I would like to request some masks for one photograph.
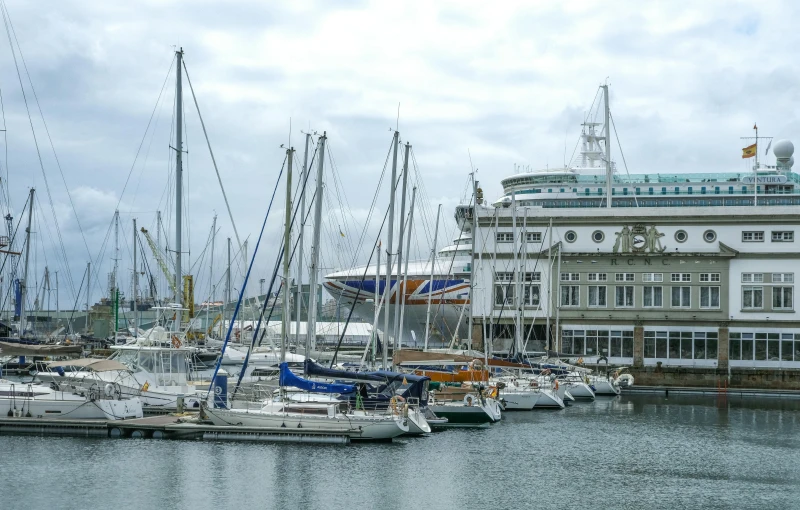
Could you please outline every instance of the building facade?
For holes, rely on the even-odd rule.
[[[795,306],[795,273],[800,273],[800,250],[795,237],[800,221],[800,207],[792,205],[772,206],[571,208],[479,207],[474,242],[473,338],[494,352],[540,352],[550,348],[571,357],[589,359],[604,355],[613,363],[641,366],[657,365],[713,368],[742,367],[767,368],[800,368],[800,317]]]

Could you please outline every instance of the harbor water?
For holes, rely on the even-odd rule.
[[[800,508],[800,401],[786,399],[696,396],[631,395],[574,404],[565,410],[506,413],[502,422],[485,429],[455,429],[419,438],[400,439],[391,443],[338,446],[278,444],[222,443],[196,441],[120,440],[9,436],[0,437],[0,507],[9,510],[27,508],[203,509],[208,508],[442,509],[579,508]]]

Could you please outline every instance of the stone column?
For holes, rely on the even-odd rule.
[[[644,329],[642,321],[636,321],[634,326],[633,339],[633,366],[640,368],[644,366],[643,360],[644,358]]]
[[[718,369],[727,371],[729,364],[729,329],[727,321],[720,324],[718,331]]]

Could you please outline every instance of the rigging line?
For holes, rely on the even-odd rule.
[[[31,128],[39,163],[44,179],[46,192],[47,192],[59,239],[65,259],[67,258],[62,236],[57,220],[57,216],[51,194],[50,189],[33,123],[32,118],[19,67],[11,36],[13,28],[9,29],[10,20],[4,1],[0,1],[0,11],[2,11],[3,19],[12,53],[18,78],[20,85],[29,122]],[[74,283],[72,280],[71,272],[67,270],[67,280],[74,292]],[[88,253],[88,245],[81,229],[81,233]],[[73,212],[77,220],[77,215],[73,204]],[[69,195],[69,188],[66,193]],[[21,50],[18,46],[17,50]],[[71,194],[70,201],[72,203]]]
[[[215,384],[216,378],[221,366],[225,350],[229,341],[233,328],[235,322],[241,306],[247,285],[263,235],[275,196],[281,181],[287,158],[284,158],[284,162],[279,173],[267,211],[265,215],[252,257],[239,293],[237,303],[229,323],[228,330],[220,352],[210,384],[206,394],[206,398]]]
[[[205,138],[215,171],[217,177],[227,210],[234,232],[236,239],[241,251],[241,241],[238,232],[231,210],[227,196],[210,142],[205,125],[193,87],[185,60],[184,58],[183,63],[184,70],[186,71],[186,76],[201,125],[203,133]]]
[[[85,246],[90,259],[91,255],[82,227],[68,186],[54,145],[34,86],[20,45],[8,11],[4,0],[2,2],[2,8],[4,12],[4,19],[7,19],[7,33],[9,25],[13,36],[29,83],[49,142],[68,197]],[[57,226],[57,220],[55,216],[55,210],[53,207],[54,217]],[[49,188],[46,181],[46,187],[50,195]],[[68,271],[68,275],[71,281],[71,275]],[[16,66],[16,56],[14,59]],[[37,144],[37,153],[38,151],[38,141]],[[27,110],[27,99],[26,102],[25,100]],[[39,158],[41,163],[41,155]],[[42,169],[44,173],[43,164]],[[59,238],[61,237],[59,231]]]
[[[78,309],[78,301],[81,295],[83,287],[83,284],[86,279],[89,272],[89,268],[87,267],[82,278],[80,286],[76,295],[74,303],[69,318],[67,322],[68,327],[65,327],[64,332],[64,340],[66,340],[70,330],[72,329],[72,323],[75,314]],[[87,310],[86,317],[86,330],[88,330],[89,310]]]
[[[173,54],[173,61],[169,69],[164,82],[157,98],[153,113],[158,112],[155,119],[155,124],[151,132],[150,140],[147,147],[139,176],[138,176],[136,188],[134,192],[131,204],[131,209],[134,206],[138,193],[144,172],[146,168],[152,146],[159,123],[163,108],[159,108],[166,85],[171,73],[172,66],[174,63],[175,56]],[[148,125],[143,136],[143,139],[140,145],[144,143],[148,133],[150,124],[148,122]],[[134,167],[138,156],[139,150],[134,160]],[[129,214],[134,213],[130,209]],[[131,173],[133,170],[133,166],[130,171]]]
[[[614,132],[615,136],[627,175],[630,179],[630,174],[627,165],[623,150],[618,136],[618,132],[615,125],[613,117],[609,110],[609,116]],[[634,201],[637,207],[639,206],[638,202],[638,198],[634,194]]]
[[[143,136],[139,144],[133,161],[118,201],[116,209],[118,209],[125,192],[129,183],[130,178],[137,162],[143,145],[147,137],[154,116],[156,112],[170,75],[175,62],[175,55],[173,55],[170,66],[166,75],[160,91],[159,92],[156,103],[150,116]]]

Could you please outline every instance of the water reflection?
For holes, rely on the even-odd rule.
[[[599,399],[590,403],[577,403],[562,411],[509,413],[504,421],[484,430],[454,430],[421,438],[406,439],[390,444],[369,444],[348,446],[226,443],[184,441],[100,440],[0,436],[3,509],[47,507],[59,500],[59,508],[280,508],[529,508],[533,507],[652,508],[676,507],[743,508],[794,507],[800,493],[800,401],[730,397],[641,395]]]

